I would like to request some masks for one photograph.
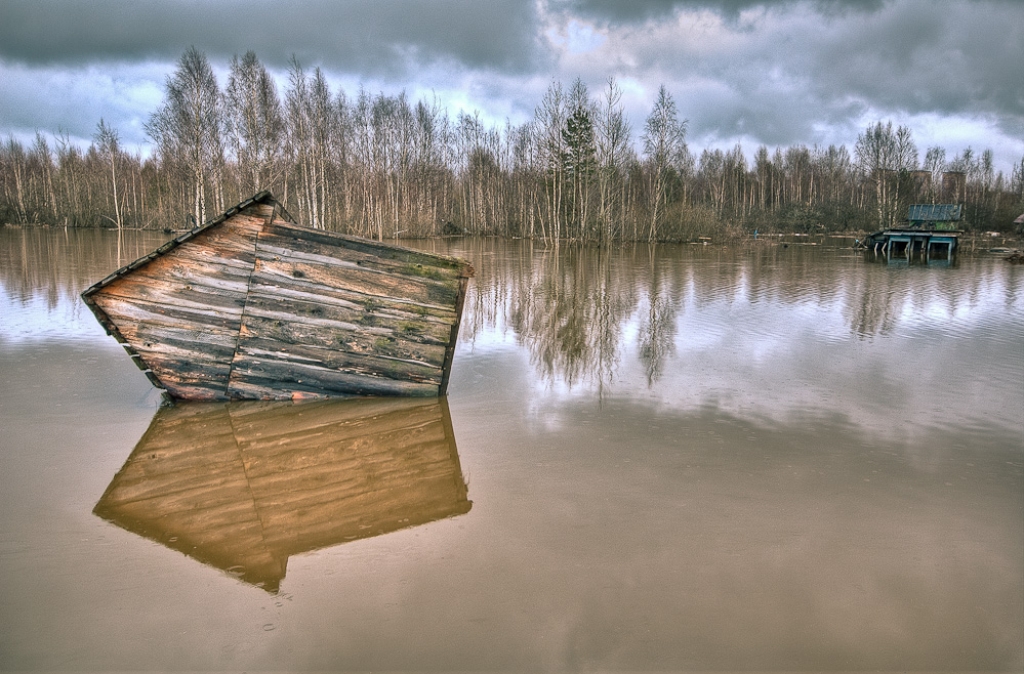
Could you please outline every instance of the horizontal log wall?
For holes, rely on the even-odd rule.
[[[435,396],[439,393],[453,323],[458,321],[456,310],[463,267],[456,261],[412,251],[339,237],[276,221],[261,231],[236,354],[232,366],[229,394],[235,398],[289,398],[295,391],[318,395],[380,395]]]
[[[473,269],[461,260],[295,226],[268,194],[261,194],[200,229],[172,241],[82,294],[109,332],[123,342],[143,370],[174,398],[206,400],[250,399],[279,400],[313,396],[345,397],[369,395],[436,396],[445,392],[466,286]]]
[[[167,391],[174,397],[205,400],[226,400],[231,360],[235,352],[250,278],[255,259],[255,239],[272,210],[272,206],[258,204],[198,234],[137,269],[114,280],[91,296],[91,301],[105,313],[108,319]]]

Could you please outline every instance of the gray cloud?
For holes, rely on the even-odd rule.
[[[436,91],[454,114],[461,108],[480,108],[488,120],[526,121],[552,78],[567,84],[579,75],[597,94],[611,75],[628,89],[624,100],[637,137],[659,84],[667,85],[689,125],[690,144],[699,150],[705,142],[779,145],[843,143],[851,146],[866,123],[879,119],[933,127],[915,137],[957,150],[946,138],[995,150],[999,164],[1008,169],[1024,151],[1024,90],[1019,69],[1024,60],[1024,3],[1008,0],[583,0],[368,0],[295,2],[170,0],[63,2],[52,0],[0,0],[0,135],[66,130],[87,140],[101,116],[120,130],[126,143],[145,144],[142,124],[159,103],[163,82],[186,47],[196,45],[223,72],[231,56],[251,49],[280,76],[294,53],[305,66],[321,66],[335,86],[406,89],[415,97]]]
[[[910,114],[965,115],[989,116],[998,120],[1005,133],[1024,136],[1024,90],[1020,68],[1024,60],[1024,5],[1005,3],[948,3],[936,13],[934,3],[914,2],[904,4],[870,21],[844,26],[846,41],[830,40],[824,35],[810,48],[815,57],[805,60],[810,82],[821,99],[826,100],[855,96],[877,108],[902,111]]]
[[[619,0],[558,0],[557,4],[565,10],[582,15],[592,20],[612,22],[634,22],[663,18],[679,11],[710,11],[730,20],[736,19],[743,10],[783,8],[799,4],[802,0],[633,0],[626,2]],[[810,0],[815,12],[830,15],[844,14],[852,11],[858,12],[875,10],[883,6],[883,0]]]
[[[768,144],[810,144],[849,134],[868,115],[903,118],[925,115],[981,119],[1011,138],[1024,140],[1024,96],[1019,68],[1024,61],[1024,4],[1005,2],[930,2],[906,0],[884,4],[869,2],[766,2],[736,21],[726,11],[756,5],[742,2],[654,2],[647,3],[673,12],[672,18],[605,25],[604,30],[631,46],[632,64],[620,69],[619,74],[650,78],[656,72],[676,95],[682,113],[691,118],[691,136],[723,139],[747,137]],[[698,10],[716,6],[710,17]],[[609,58],[606,64],[621,64],[622,58]]]
[[[403,76],[423,65],[439,61],[451,61],[472,68],[520,71],[534,67],[538,56],[534,5],[514,0],[481,3],[474,0],[391,0],[384,2],[271,2],[267,0],[224,0],[213,4],[194,0],[58,2],[51,0],[5,0],[0,32],[0,59],[28,64],[49,65],[128,60],[168,60],[176,58],[191,44],[215,58],[255,50],[268,65],[284,65],[293,53],[306,62],[336,69],[357,70],[371,76]]]

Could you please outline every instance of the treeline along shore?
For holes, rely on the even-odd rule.
[[[909,128],[882,121],[867,126],[854,146],[757,148],[749,160],[743,148],[691,150],[686,141],[686,121],[671,94],[662,86],[646,120],[627,119],[615,80],[592,92],[580,79],[567,86],[552,81],[527,124],[490,125],[464,111],[453,116],[435,100],[410,101],[405,94],[333,91],[319,67],[310,71],[293,59],[283,93],[253,52],[232,59],[226,85],[221,87],[205,54],[190,47],[165,83],[164,100],[145,125],[155,151],[148,158],[123,149],[118,131],[99,119],[91,146],[82,150],[64,132],[52,138],[39,133],[29,147],[10,136],[0,148],[0,222],[147,229],[183,229],[202,222],[261,190],[270,189],[303,224],[377,239],[469,234],[591,241],[692,241],[706,236],[720,241],[760,231],[815,232],[869,231],[902,222],[911,203],[960,203],[965,205],[962,226],[967,230],[1012,232],[1014,218],[1024,210],[1024,156],[1008,176],[994,170],[991,150],[948,156],[941,146],[918,150]]]

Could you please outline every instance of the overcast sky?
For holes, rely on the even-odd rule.
[[[691,150],[742,144],[749,158],[758,145],[776,146],[845,144],[852,151],[858,133],[877,120],[909,125],[921,154],[936,144],[946,149],[948,160],[966,147],[994,150],[997,168],[1008,173],[1024,154],[1024,1],[1020,0],[441,0],[353,0],[297,2],[254,0],[90,0],[0,0],[0,135],[30,140],[37,130],[52,135],[62,130],[87,143],[101,117],[118,130],[125,147],[149,151],[143,125],[162,100],[164,82],[182,53],[192,44],[208,55],[224,87],[229,59],[252,49],[283,85],[288,59],[294,54],[305,67],[321,66],[332,85],[354,96],[361,84],[373,93],[405,91],[414,99],[436,95],[453,116],[460,108],[496,123],[528,121],[552,79],[568,85],[578,76],[597,94],[613,76],[625,91],[624,103],[637,139],[660,84],[666,85],[687,123]]]

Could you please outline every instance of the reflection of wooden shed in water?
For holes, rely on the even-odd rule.
[[[284,578],[288,556],[466,513],[470,508],[445,399],[372,399],[286,403],[257,402],[180,404],[159,410],[151,425],[93,510],[95,514],[131,532],[160,543],[273,592]]]
[[[175,398],[210,400],[247,399],[286,399],[309,396],[395,395],[436,396],[446,391],[471,265],[457,259],[298,226],[269,192],[262,192],[212,221],[173,240],[87,289],[81,296],[109,333],[119,340],[154,383]]]

